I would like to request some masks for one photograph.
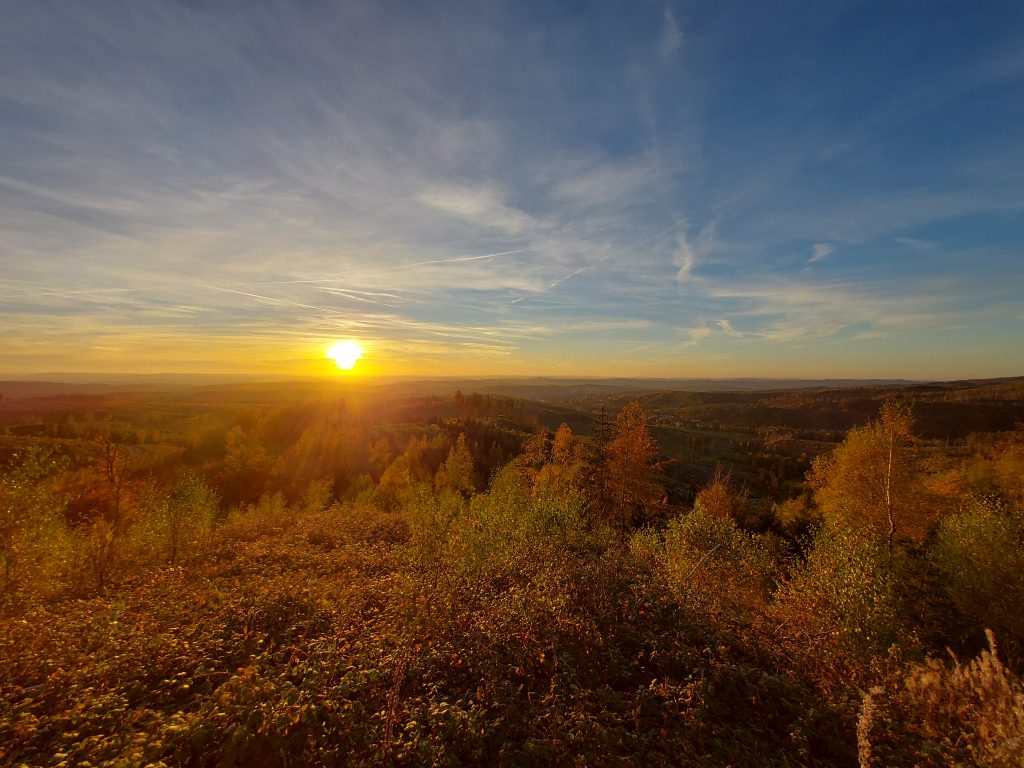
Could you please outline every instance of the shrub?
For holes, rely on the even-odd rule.
[[[45,588],[52,579],[59,574],[65,564],[72,538],[63,521],[64,499],[54,491],[50,479],[67,464],[50,450],[33,448],[18,458],[0,474],[0,591],[9,592],[24,587]]]
[[[216,494],[199,478],[189,472],[175,483],[164,498],[152,497],[147,505],[149,509],[146,516],[138,525],[139,531],[136,537],[142,540],[142,544],[158,551],[162,557],[172,564],[202,546],[209,544],[219,509],[219,504]]]
[[[1024,516],[1018,511],[1012,512],[994,500],[974,499],[960,511],[942,520],[931,550],[932,559],[941,574],[947,594],[962,617],[961,634],[978,638],[985,627],[993,629],[1009,649],[1011,661],[1020,654],[1024,640]]]
[[[334,498],[334,481],[330,479],[322,478],[310,482],[306,489],[303,496],[302,507],[303,511],[309,513],[319,513],[329,507]]]
[[[696,506],[693,511],[671,521],[664,534],[662,569],[665,580],[677,598],[714,612],[735,611],[737,619],[764,604],[777,572],[776,547],[768,536],[750,534],[740,530],[730,517],[715,516]],[[651,553],[651,543],[642,538],[630,543],[634,553]]]
[[[778,594],[777,607],[804,642],[850,654],[856,659],[866,660],[885,651],[898,637],[899,615],[894,565],[889,560],[884,542],[869,538],[845,526],[834,524],[820,528],[805,562],[797,569],[790,581],[781,587]]]

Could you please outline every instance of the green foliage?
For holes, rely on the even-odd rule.
[[[65,528],[62,515],[66,501],[52,486],[52,477],[66,466],[66,460],[57,457],[50,449],[32,448],[22,455],[14,457],[13,462],[0,473],[0,591],[9,592],[33,582],[39,587],[58,573],[66,562],[71,544],[70,538]]]
[[[531,546],[531,542],[557,541],[567,543],[578,542],[583,533],[585,502],[581,495],[553,480],[546,480],[544,474],[539,474],[531,488],[529,475],[516,465],[508,464],[492,481],[490,492],[478,500],[476,512],[481,528],[497,539],[517,542],[523,546]]]
[[[370,495],[371,499],[384,509],[395,510],[401,505],[413,484],[413,479],[408,456],[402,455],[397,458],[384,470],[376,487]]]
[[[779,573],[777,545],[769,536],[742,532],[731,518],[713,515],[698,506],[693,511],[673,519],[665,530],[661,564],[661,571],[669,587],[678,598],[687,604],[714,615],[729,612],[729,619],[742,619],[765,605],[771,588]],[[642,538],[630,547],[641,554],[651,546]]]
[[[219,510],[219,501],[215,493],[199,478],[189,472],[174,483],[164,498],[154,499],[149,506],[146,517],[139,525],[149,543],[158,550],[164,559],[172,564],[210,543]]]
[[[334,484],[333,480],[325,478],[310,481],[303,495],[302,506],[303,513],[317,513],[321,512],[331,504],[334,498]]]
[[[967,503],[961,510],[941,521],[931,551],[931,557],[941,574],[946,592],[961,616],[960,632],[978,638],[985,629],[994,630],[1016,659],[1024,648],[1024,510],[1008,508],[996,501],[976,498]]]
[[[257,534],[268,534],[279,530],[293,527],[297,519],[297,513],[293,508],[289,507],[282,492],[262,494],[257,502],[232,511],[228,518],[228,523],[236,529],[247,529]]]
[[[778,610],[793,632],[815,646],[837,655],[848,654],[854,659],[865,660],[885,652],[898,637],[900,626],[896,566],[890,562],[884,544],[843,525],[833,524],[819,529],[805,562],[798,567],[790,581],[781,587],[777,596]]]

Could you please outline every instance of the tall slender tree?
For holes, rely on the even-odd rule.
[[[617,417],[614,437],[605,448],[604,473],[605,490],[604,501],[607,516],[616,527],[627,528],[648,520],[655,511],[664,504],[665,491],[656,479],[663,466],[656,461],[660,448],[650,433],[647,414],[636,400],[624,407]]]
[[[921,495],[911,449],[913,437],[913,415],[909,404],[889,400],[881,408],[879,418],[867,425],[853,428],[831,455],[818,458],[814,463],[809,478],[815,494],[815,500],[826,519],[835,519],[866,531],[876,537],[884,539],[891,558],[896,539],[920,505]]]

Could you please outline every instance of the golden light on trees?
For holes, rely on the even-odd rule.
[[[362,347],[358,342],[350,340],[339,341],[331,345],[326,352],[326,357],[333,360],[338,368],[342,370],[352,370],[356,364],[364,355],[364,351]]]

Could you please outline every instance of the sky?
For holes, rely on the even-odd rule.
[[[931,379],[1024,375],[1024,4],[1017,2],[832,2],[389,2],[152,2],[6,0],[0,44],[0,375],[51,371],[306,374],[330,371],[323,351],[337,340],[356,339],[367,352],[356,368],[364,374],[709,377],[893,377]]]

